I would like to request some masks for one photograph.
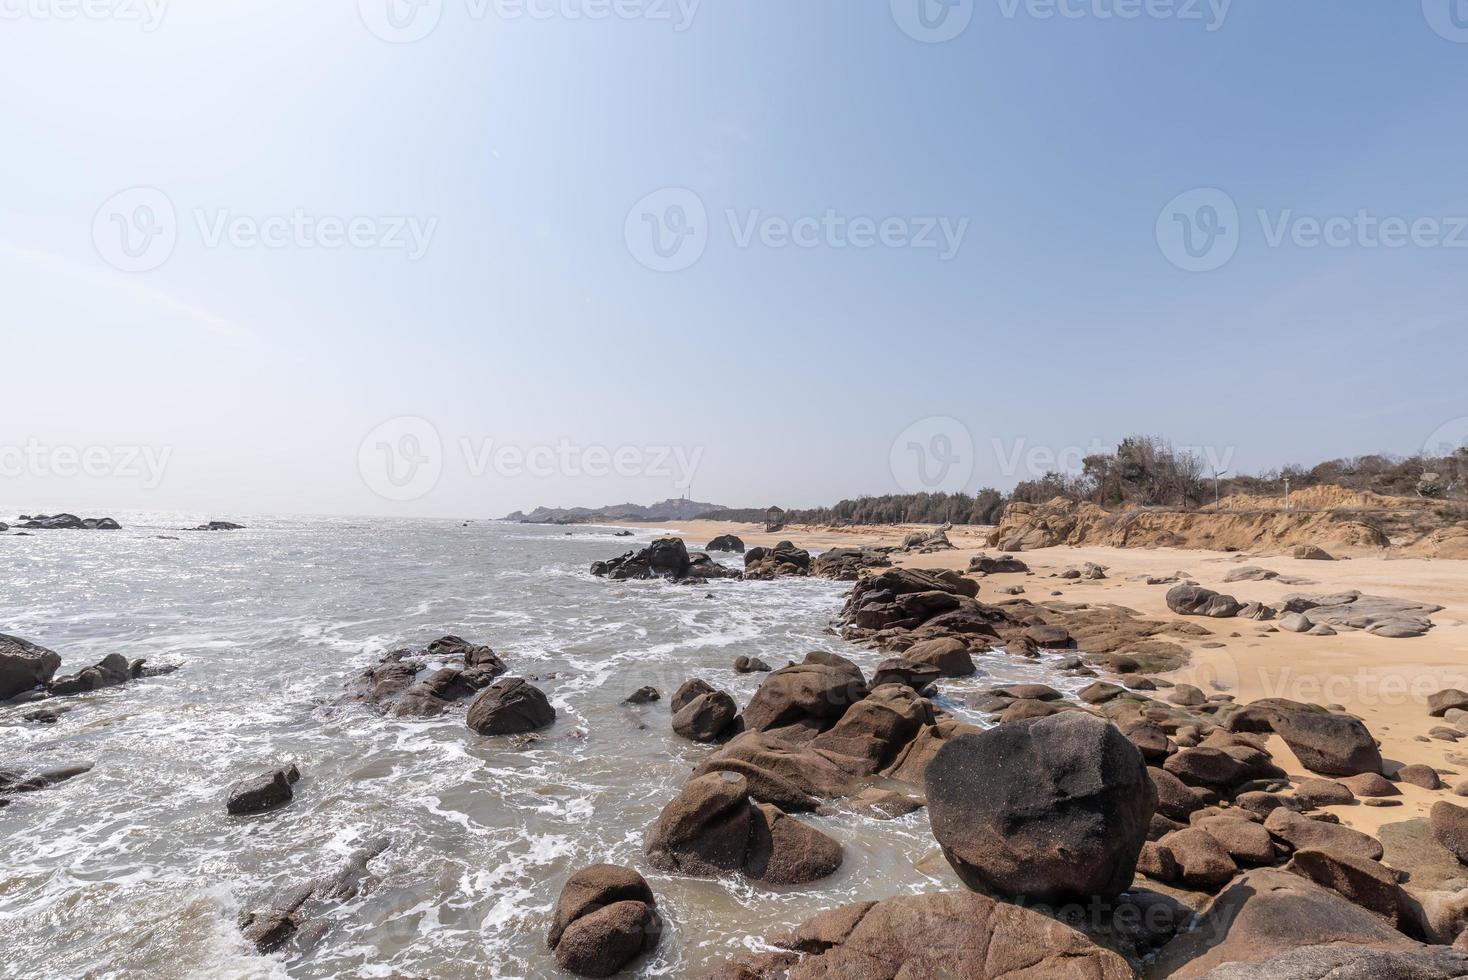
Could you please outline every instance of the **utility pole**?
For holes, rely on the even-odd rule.
[[[1221,510],[1221,500],[1220,481],[1221,477],[1228,474],[1228,470],[1219,471],[1214,469],[1215,487],[1215,512]]]
[[[1284,479],[1285,492],[1284,509],[1289,511],[1290,507],[1290,479],[1286,476]]]

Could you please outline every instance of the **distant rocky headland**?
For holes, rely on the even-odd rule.
[[[538,507],[528,513],[518,510],[504,517],[506,521],[534,524],[579,524],[613,522],[618,520],[659,521],[706,519],[724,519],[720,515],[731,510],[720,505],[677,498],[671,498],[648,506],[629,503],[618,504],[597,508],[558,508]]]

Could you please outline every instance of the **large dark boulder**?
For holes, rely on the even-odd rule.
[[[298,767],[292,764],[236,783],[230,790],[226,805],[227,811],[234,815],[256,814],[278,808],[293,800],[293,785],[300,779]]]
[[[858,631],[878,631],[888,629],[916,630],[924,626],[933,626],[932,620],[946,614],[961,614],[964,622],[946,630],[951,633],[970,632],[990,638],[998,638],[996,624],[1013,625],[1014,621],[1006,611],[971,601],[978,591],[978,583],[955,572],[895,567],[861,579],[853,588],[842,613],[842,620]]]
[[[1147,770],[1155,789],[1157,800],[1156,812],[1174,821],[1187,824],[1193,811],[1201,809],[1204,804],[1198,795],[1173,773],[1164,769],[1152,767]]]
[[[670,701],[670,710],[675,714],[700,696],[714,691],[713,686],[701,678],[690,678],[678,687],[673,694]]]
[[[0,702],[30,691],[50,681],[61,664],[61,657],[53,651],[15,636],[0,633]]]
[[[563,888],[556,904],[547,942],[561,967],[579,976],[604,977],[613,975],[638,956],[655,948],[661,936],[661,923],[656,911],[656,899],[642,876],[630,868],[604,864],[584,869],[572,875]]]
[[[743,553],[745,549],[745,544],[738,536],[731,534],[716,536],[704,549],[709,552],[722,552]]]
[[[86,526],[82,519],[74,515],[63,513],[55,515],[38,515],[22,522],[20,526],[29,529],[85,529]]]
[[[1114,897],[1130,885],[1158,798],[1140,751],[1110,723],[1077,711],[1038,719],[1004,724],[979,734],[959,736],[943,746],[927,769],[926,786],[932,832],[955,870],[970,887],[995,894],[1045,901]]]
[[[554,722],[556,713],[543,692],[521,678],[508,677],[500,679],[483,691],[470,706],[467,718],[468,728],[482,735],[501,735],[526,733],[548,726]]]
[[[1232,786],[1247,778],[1249,774],[1247,766],[1231,755],[1217,748],[1197,747],[1182,750],[1166,759],[1163,768],[1188,784],[1218,789]]]

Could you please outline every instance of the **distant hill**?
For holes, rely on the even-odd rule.
[[[729,509],[719,505],[682,499],[669,499],[661,502],[646,506],[630,503],[619,504],[598,508],[557,508],[537,507],[529,513],[517,510],[502,519],[509,521],[534,524],[575,524],[613,522],[619,520],[658,521],[685,521],[703,517],[715,519],[709,516]]]

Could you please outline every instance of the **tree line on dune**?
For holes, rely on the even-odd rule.
[[[1009,503],[1043,503],[1058,497],[1113,508],[1132,506],[1191,509],[1214,502],[1215,496],[1245,495],[1282,498],[1285,492],[1326,485],[1390,496],[1414,496],[1457,503],[1452,509],[1459,519],[1468,516],[1468,446],[1445,455],[1396,456],[1380,454],[1330,460],[1311,467],[1295,464],[1253,475],[1215,476],[1203,458],[1154,436],[1136,436],[1123,440],[1113,452],[1085,456],[1080,473],[1048,472],[1038,478],[1020,482],[1009,494],[987,487],[972,494],[936,492],[866,496],[842,500],[834,506],[786,511],[785,518],[790,524],[857,525],[908,523],[996,524]],[[768,516],[763,509],[722,509],[699,516],[709,519],[761,522]]]

